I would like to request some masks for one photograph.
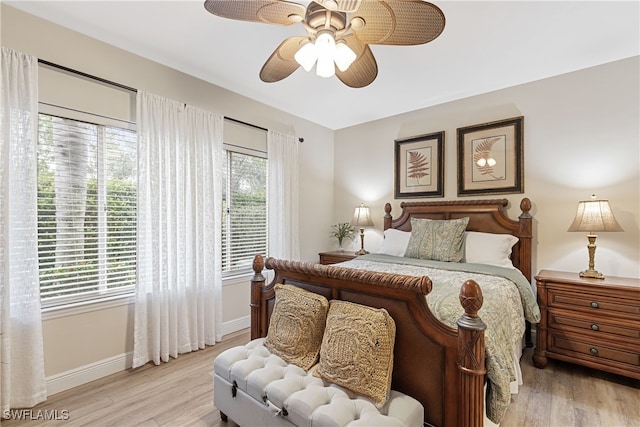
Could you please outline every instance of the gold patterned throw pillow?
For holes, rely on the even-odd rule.
[[[390,394],[393,366],[393,354],[396,330],[394,321],[385,309],[378,309],[345,301],[331,300],[320,355],[317,374],[324,379],[370,399],[378,408],[383,407]]]
[[[291,363],[307,370],[316,363],[322,341],[329,304],[327,299],[323,296],[292,285],[276,284],[275,289],[276,298],[274,308],[270,320],[267,336],[264,342],[265,347],[288,363]]]
[[[405,254],[405,257],[417,258],[421,259],[452,262],[460,262],[463,258],[464,253],[463,248],[464,232],[469,221],[468,217],[451,220],[441,220],[421,219],[411,218],[411,224],[412,228],[410,237]]]

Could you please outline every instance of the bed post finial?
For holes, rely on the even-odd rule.
[[[483,295],[480,286],[473,280],[466,280],[461,288],[459,297],[461,305],[462,305],[465,311],[463,318],[478,319],[478,312],[483,304]]]
[[[460,407],[458,425],[471,426],[482,426],[484,418],[484,399],[468,399],[469,395],[483,396],[484,378],[486,372],[484,346],[484,333],[486,325],[477,314],[483,303],[483,295],[480,287],[474,280],[467,280],[462,286],[460,292],[460,302],[465,311],[463,315],[458,321],[458,352],[457,365],[460,373],[461,393],[459,400]]]
[[[258,254],[254,256],[254,258],[252,267],[254,272],[254,276],[251,281],[263,279],[264,281],[264,277],[262,274],[265,265],[263,256]]]
[[[521,200],[520,207],[522,214],[520,215],[521,219],[523,216],[526,217],[531,217],[530,213],[528,212],[530,211],[532,206],[531,203],[530,199],[525,197]]]
[[[262,331],[260,325],[261,297],[262,289],[265,285],[266,279],[262,272],[264,268],[264,257],[258,254],[254,256],[253,265],[254,276],[251,279],[251,301],[250,305],[251,315],[251,340],[261,337],[266,336],[266,331]]]
[[[384,221],[384,227],[383,225],[384,230],[391,228],[392,224],[392,219],[391,212],[392,208],[390,203],[386,203],[384,208],[385,212]]]

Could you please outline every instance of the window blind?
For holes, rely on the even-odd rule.
[[[136,133],[132,130],[59,117],[40,113],[39,119],[38,166],[38,250],[41,298],[43,307],[59,306],[120,295],[133,292],[136,278],[136,182]]]
[[[223,275],[227,276],[251,271],[253,259],[256,254],[267,255],[267,189],[266,185],[267,173],[267,158],[226,150],[223,180],[224,193],[223,198],[222,250],[223,254],[222,267]]]

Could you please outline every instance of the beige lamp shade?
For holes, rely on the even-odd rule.
[[[586,231],[591,234],[602,231],[611,232],[624,231],[615,218],[607,200],[588,200],[586,201],[580,201],[578,205],[576,216],[568,231],[572,232],[579,231]]]
[[[351,221],[351,225],[360,227],[364,227],[373,226],[374,224],[371,218],[370,213],[369,207],[368,207],[363,204],[355,209],[353,217]]]

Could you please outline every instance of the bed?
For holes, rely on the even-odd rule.
[[[493,422],[499,422],[508,403],[489,401],[492,389],[500,388],[504,400],[504,384],[497,388],[492,384],[498,380],[488,375],[500,364],[508,365],[505,358],[496,358],[491,349],[497,342],[481,317],[485,290],[477,282],[498,281],[487,275],[494,275],[493,266],[486,271],[483,266],[473,263],[440,263],[466,265],[463,270],[455,273],[460,283],[455,286],[455,296],[461,305],[452,311],[450,300],[446,305],[456,318],[439,319],[431,302],[439,285],[431,280],[430,275],[439,276],[430,266],[411,266],[408,273],[388,256],[371,254],[345,263],[328,266],[255,256],[251,293],[251,339],[266,336],[275,298],[275,283],[291,284],[323,295],[329,299],[338,299],[386,309],[397,323],[392,387],[419,400],[425,408],[425,424],[439,426],[482,426],[485,419],[485,393],[487,397],[487,414]],[[390,203],[385,206],[384,228],[386,240],[388,230],[410,232],[413,224],[425,219],[455,222],[464,219],[466,232],[485,233],[514,236],[518,241],[512,246],[510,259],[515,275],[519,275],[531,294],[522,297],[522,317],[528,309],[528,318],[535,322],[537,306],[531,290],[531,247],[532,229],[531,202],[525,197],[520,204],[521,213],[516,221],[506,215],[507,199],[422,202],[402,202],[400,217],[392,218]],[[526,344],[531,346],[530,325],[528,321],[522,330]],[[274,279],[267,283],[263,269],[273,270]],[[386,262],[392,267],[378,267]],[[486,346],[485,335],[489,338]]]

